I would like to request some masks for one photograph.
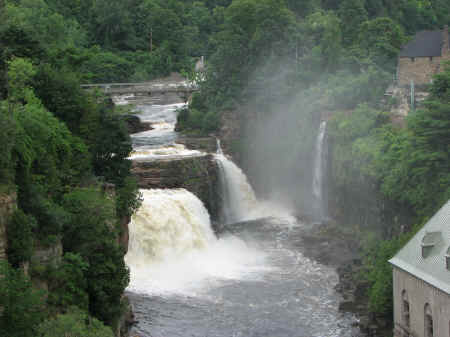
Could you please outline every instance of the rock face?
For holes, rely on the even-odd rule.
[[[128,115],[124,117],[124,119],[128,128],[129,133],[132,134],[145,131],[152,130],[153,128],[150,123],[146,122],[142,122],[138,116],[132,115]]]
[[[219,197],[217,192],[219,189],[218,167],[213,155],[205,155],[205,156],[182,158],[168,160],[148,161],[133,161],[132,172],[137,179],[139,187],[147,189],[164,188],[184,188],[197,196],[204,204],[208,210],[213,222],[218,219],[219,211]]]
[[[10,194],[0,194],[0,259],[7,259],[6,253],[7,243],[6,230],[6,226],[10,218],[17,206],[16,199],[17,198],[15,193]]]

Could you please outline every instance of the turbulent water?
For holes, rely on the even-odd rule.
[[[177,109],[185,105],[183,104],[174,104],[170,105],[148,105],[138,106],[137,109],[140,119],[144,122],[150,122],[153,128],[154,129],[132,135],[133,145],[136,150],[161,148],[167,146],[172,145],[175,143],[177,136],[176,132],[174,131],[177,117]]]
[[[317,138],[316,142],[315,157],[313,173],[313,180],[312,189],[314,201],[313,204],[315,216],[322,219],[325,215],[325,211],[323,193],[323,182],[324,172],[325,166],[323,162],[324,158],[325,136],[326,132],[326,121],[321,121]]]
[[[141,207],[133,217],[129,226],[130,232],[129,249],[125,260],[130,269],[130,284],[127,290],[138,323],[132,329],[131,336],[150,337],[242,337],[350,337],[358,334],[353,329],[354,317],[338,312],[339,297],[333,289],[338,280],[334,270],[314,262],[302,255],[301,237],[304,227],[283,206],[258,201],[243,172],[228,158],[218,151],[216,158],[221,168],[222,189],[226,191],[224,210],[228,231],[217,238],[212,231],[209,216],[201,201],[185,189],[167,190],[142,190],[144,199]],[[143,159],[166,158],[174,148],[179,154],[187,150],[175,144],[176,134],[172,128],[175,109],[171,106],[145,107],[143,118],[164,127],[133,136],[135,151],[133,159]],[[255,219],[238,225],[233,222]]]

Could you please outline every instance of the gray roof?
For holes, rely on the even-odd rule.
[[[423,31],[416,33],[415,37],[405,45],[403,47],[399,55],[401,57],[430,57],[441,56],[441,51],[443,42],[442,40],[443,34],[441,30],[435,31]]]
[[[409,273],[443,291],[450,295],[450,271],[446,267],[446,259],[450,246],[450,199],[423,227],[389,262],[393,265]],[[425,255],[421,252],[425,248]]]

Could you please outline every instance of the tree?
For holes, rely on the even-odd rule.
[[[343,42],[345,46],[349,46],[356,42],[360,25],[368,19],[367,11],[364,6],[364,0],[343,0],[339,7],[338,13],[341,20],[341,27],[343,35]]]
[[[114,335],[111,329],[95,318],[91,317],[85,312],[76,307],[71,307],[66,313],[57,315],[56,318],[52,318],[40,324],[38,330],[39,336],[46,337],[76,336],[79,337],[113,337]]]
[[[37,327],[44,315],[43,304],[44,306],[43,293],[34,289],[29,279],[23,273],[22,269],[15,269],[8,265],[6,261],[0,259],[0,305],[3,309],[0,315],[0,337],[35,337]]]
[[[405,37],[400,26],[391,19],[386,17],[380,17],[373,20],[367,21],[361,24],[358,40],[358,48],[369,58],[381,67],[385,67],[386,71],[388,65],[390,70],[394,70],[397,62],[397,56],[401,48],[405,41]]]
[[[59,309],[63,310],[71,306],[76,306],[83,310],[88,310],[89,306],[89,300],[87,290],[88,283],[85,274],[90,266],[79,254],[67,252],[64,255],[62,263],[54,270],[50,274],[50,292],[48,302]]]
[[[32,253],[33,245],[32,230],[38,226],[33,216],[26,215],[21,209],[15,211],[10,222],[7,224],[7,235],[8,243],[7,248],[8,260],[14,268],[18,268],[22,263],[30,260]]]

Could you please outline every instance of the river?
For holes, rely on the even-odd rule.
[[[137,321],[131,331],[131,336],[150,337],[220,337],[264,337],[343,337],[360,336],[353,315],[338,311],[340,297],[333,288],[339,281],[335,270],[311,260],[302,255],[301,235],[309,225],[301,223],[280,205],[258,201],[241,171],[225,156],[218,154],[216,159],[222,163],[224,182],[227,186],[231,207],[239,210],[227,209],[226,230],[217,238],[212,231],[208,212],[197,198],[187,190],[142,190],[144,198],[143,204],[130,223],[130,237],[129,250],[125,258],[130,270],[130,284],[127,290]],[[173,127],[176,120],[176,106],[140,106],[142,120],[153,122],[156,129],[133,135],[135,153],[130,157],[151,160],[166,159],[170,157],[203,155],[197,151],[191,151],[175,143],[177,136]],[[241,201],[233,204],[236,199]]]

